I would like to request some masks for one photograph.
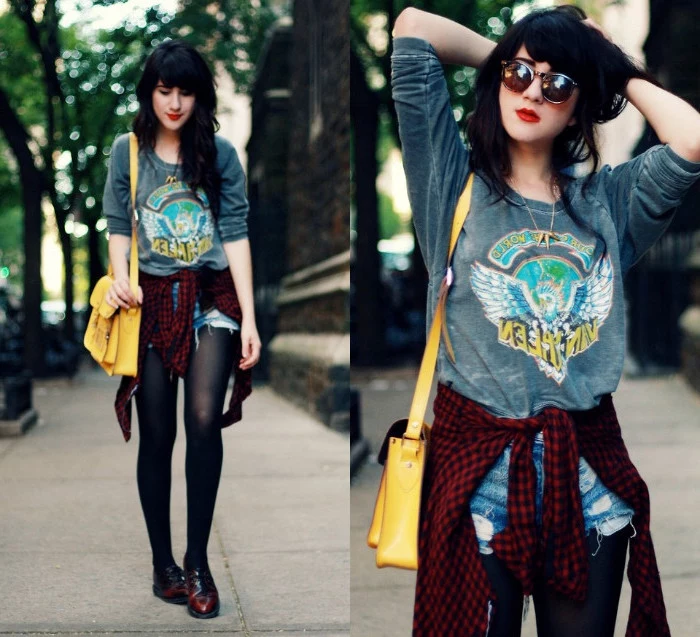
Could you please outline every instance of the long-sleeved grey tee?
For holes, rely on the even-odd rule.
[[[245,193],[245,177],[235,149],[230,142],[216,135],[217,168],[222,178],[218,221],[213,218],[206,195],[202,189],[196,195],[182,179],[181,167],[164,161],[151,149],[139,152],[139,168],[136,203],[138,218],[139,268],[150,275],[165,276],[184,268],[198,269],[205,266],[217,270],[226,269],[228,264],[222,243],[246,238],[248,205]],[[110,233],[131,236],[131,202],[129,174],[129,135],[121,135],[115,141],[112,148],[107,179],[104,192],[103,207]]]
[[[554,231],[559,238],[548,247],[538,241],[538,230],[549,230],[553,204],[523,198],[512,190],[498,202],[482,174],[475,174],[470,212],[459,236],[452,264],[454,276],[446,307],[446,321],[456,360],[452,362],[441,345],[438,361],[438,380],[498,416],[519,418],[534,415],[550,405],[568,410],[587,410],[598,404],[602,396],[615,390],[621,377],[625,347],[623,275],[663,233],[686,192],[700,175],[700,164],[683,159],[668,146],[657,146],[614,168],[606,165],[594,175],[584,191],[584,178],[570,180],[565,191],[573,211],[588,227],[575,223],[560,201],[554,207]],[[432,318],[440,284],[445,274],[448,245],[455,206],[468,178],[469,151],[460,139],[441,64],[429,42],[414,38],[396,38],[392,59],[392,90],[397,112],[410,202],[419,245],[429,273],[428,318]]]

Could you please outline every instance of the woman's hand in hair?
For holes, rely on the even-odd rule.
[[[596,31],[605,38],[608,42],[614,43],[611,37],[600,25],[590,18],[586,18],[583,22],[585,24],[589,27]]]

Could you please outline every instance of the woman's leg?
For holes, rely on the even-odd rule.
[[[599,548],[596,531],[590,532],[587,539],[589,560],[589,574],[587,596],[585,601],[581,603],[575,602],[554,591],[541,579],[535,583],[533,595],[536,614],[538,637],[613,637],[622,582],[630,530],[629,526],[609,536],[601,537]]]
[[[504,563],[492,554],[486,555],[482,554],[481,557],[490,582],[496,593],[497,601],[489,622],[488,637],[520,637],[522,622],[523,596],[522,588],[517,580],[507,568]]]
[[[207,568],[207,548],[222,465],[223,449],[221,430],[221,420],[226,392],[234,360],[234,345],[238,335],[225,328],[213,328],[204,325],[198,332],[198,345],[193,343],[191,356],[185,380],[185,426],[187,441],[186,464],[188,528],[187,535],[187,569]]]
[[[170,520],[170,501],[172,453],[176,435],[176,416],[177,378],[171,379],[155,349],[151,348],[146,352],[141,378],[141,384],[136,394],[136,404],[139,426],[139,447],[137,465],[137,478],[139,493],[153,555],[154,570],[161,571],[174,563],[171,541]]]

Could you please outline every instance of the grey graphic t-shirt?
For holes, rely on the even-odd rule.
[[[229,142],[217,136],[217,167],[222,177],[220,214],[217,222],[213,217],[206,194],[200,189],[196,195],[182,179],[181,167],[163,161],[150,149],[139,152],[139,170],[137,191],[139,266],[141,270],[154,275],[168,275],[184,268],[200,268],[206,266],[219,271],[229,266],[221,243],[247,238],[247,220],[248,205],[245,194],[245,177],[235,150]],[[129,135],[122,135],[114,141],[103,202],[109,233],[131,236],[129,168]]]
[[[621,377],[625,348],[623,276],[668,227],[674,209],[700,174],[700,164],[686,161],[667,146],[657,146],[613,169],[606,165],[590,179],[573,179],[564,188],[570,202],[570,213],[561,205],[525,199],[511,190],[499,201],[483,175],[475,174],[470,211],[459,237],[452,262],[453,280],[446,306],[446,321],[455,356],[454,363],[441,345],[438,361],[438,380],[499,416],[523,418],[553,406],[569,410],[587,410],[598,404],[602,396],[615,390]],[[440,62],[429,42],[414,38],[396,38],[392,59],[392,90],[398,116],[404,163],[417,238],[429,273],[429,320],[434,310],[441,281],[445,275],[448,245],[455,206],[468,178],[469,151],[461,141]],[[551,226],[557,238],[547,247],[540,239],[540,231]]]

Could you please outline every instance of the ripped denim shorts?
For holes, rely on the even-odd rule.
[[[206,325],[210,328],[227,328],[225,329],[240,331],[240,326],[238,322],[226,315],[222,313],[215,307],[202,312],[198,298],[194,307],[192,327],[198,344],[198,338],[197,333],[200,328]],[[173,300],[173,311],[177,311],[179,282],[173,282],[172,292]],[[152,348],[152,343],[148,343],[148,347]]]
[[[493,536],[505,530],[507,519],[507,509],[508,477],[511,449],[510,444],[498,458],[487,474],[471,499],[470,506],[475,526],[480,553],[489,554],[494,551],[489,544]],[[582,503],[585,533],[595,529],[600,543],[601,536],[609,536],[630,524],[634,513],[633,509],[604,485],[584,458],[579,458],[579,485]],[[538,527],[541,527],[544,486],[543,458],[544,452],[544,441],[541,431],[535,435],[533,446],[533,459],[536,471],[537,484],[536,515]]]

